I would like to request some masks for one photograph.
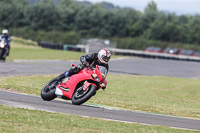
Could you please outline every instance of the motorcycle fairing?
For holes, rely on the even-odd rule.
[[[98,65],[97,65],[95,69],[94,70],[94,71],[97,75],[99,77],[99,81],[105,84],[106,86],[107,84],[107,80],[104,73],[101,73],[101,72]]]
[[[90,80],[94,80],[91,76],[92,73],[94,73],[93,71],[89,69],[90,70],[84,70],[88,68],[85,68],[78,73],[79,74],[72,75],[68,81],[57,86],[57,88],[61,90],[64,96],[69,98],[70,100],[72,97],[75,89],[79,82],[80,83],[82,81]],[[68,90],[69,91],[64,91],[64,90]],[[88,84],[87,85],[88,87]],[[64,88],[66,89],[63,89]]]

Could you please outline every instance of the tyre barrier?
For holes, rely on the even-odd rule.
[[[81,52],[85,51],[85,48],[76,46],[76,45],[63,44],[59,44],[46,42],[38,42],[38,45],[43,48],[46,48],[58,50],[71,51],[80,51],[78,52],[82,51]]]
[[[46,42],[38,42],[38,45],[43,48],[46,48],[59,50],[63,50],[63,45],[62,44],[58,44]]]

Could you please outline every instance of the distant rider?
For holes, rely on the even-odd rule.
[[[0,35],[0,43],[5,37],[6,45],[7,49],[8,47],[8,51],[7,56],[8,56],[10,51],[11,39],[9,35],[8,36],[8,31],[9,30],[5,29],[2,31],[2,35]]]
[[[106,78],[107,73],[109,69],[109,67],[108,62],[111,57],[111,51],[105,48],[103,49],[101,49],[98,53],[94,53],[81,56],[80,58],[81,64],[80,64],[77,66],[75,66],[71,67],[69,71],[67,71],[64,73],[58,76],[57,79],[59,81],[65,78],[66,77],[68,77],[79,72],[85,67],[89,66],[91,68],[95,68],[97,64],[98,65],[102,74],[103,78]],[[103,84],[100,86],[104,89],[106,88],[105,84]]]

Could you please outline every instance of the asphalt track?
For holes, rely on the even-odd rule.
[[[174,116],[161,115],[141,112],[133,112],[121,110],[109,109],[103,107],[87,106],[89,105],[76,106],[66,101],[54,100],[50,102],[44,101],[38,96],[34,96],[19,94],[14,93],[5,91],[0,91],[0,104],[15,106],[25,108],[43,110],[47,111],[64,113],[95,117],[106,119],[131,123],[140,123],[144,124],[168,126],[171,127],[185,129],[191,129],[200,131],[200,120],[191,119],[174,117]],[[124,58],[120,59],[115,59],[111,60],[110,65],[110,73],[127,74],[158,76],[180,77],[183,78],[200,78],[200,73],[199,69],[200,67],[200,63],[194,62],[179,61],[159,60],[139,58]],[[79,61],[70,61],[66,62],[62,61],[47,61],[43,60],[39,61],[29,61],[20,60],[13,62],[0,62],[0,77],[9,76],[37,75],[50,74],[58,74],[63,72],[68,69],[71,63],[79,64]]]
[[[154,59],[136,58],[123,58],[119,59],[114,59],[110,61],[110,68],[109,73],[130,74],[138,75],[159,76],[175,77],[186,78],[200,78],[200,73],[199,69],[200,67],[200,63],[198,62],[177,61],[169,60]],[[79,64],[79,61],[52,61],[42,60],[38,61],[32,60],[17,60],[14,62],[5,62],[7,63],[0,62],[0,76],[9,76],[32,75],[53,74],[59,74],[69,69],[71,63],[78,64]]]
[[[171,127],[183,129],[190,129],[200,131],[200,120],[181,118],[171,116],[146,113],[138,112],[122,111],[124,110],[108,109],[103,107],[99,107],[86,105],[77,106],[65,101],[58,100],[48,101],[43,101],[39,96],[35,96],[20,94],[4,91],[0,91],[0,104],[8,105],[17,107],[24,108],[39,110],[62,113],[73,114],[83,116],[95,117],[110,120],[125,122],[130,123],[141,123],[147,125],[158,125]]]

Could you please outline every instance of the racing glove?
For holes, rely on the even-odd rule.
[[[106,89],[106,85],[104,83],[100,83],[100,87],[104,90]]]
[[[81,63],[82,63],[84,67],[88,67],[89,65],[89,63],[87,62],[85,57],[81,57]]]

